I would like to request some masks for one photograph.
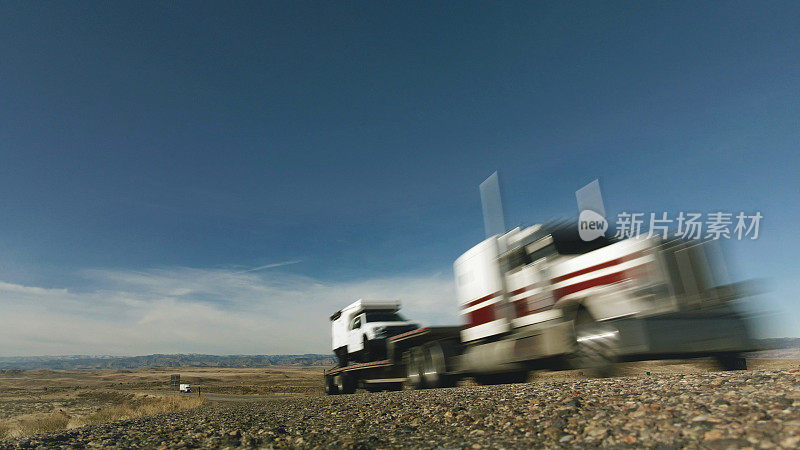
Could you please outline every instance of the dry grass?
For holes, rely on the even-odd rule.
[[[190,383],[204,394],[209,393],[307,396],[323,394],[321,367],[280,367],[242,368],[191,367],[173,368],[159,367],[130,370],[105,369],[93,370],[82,369],[64,370],[0,370],[0,440],[11,439],[24,434],[46,432],[85,425],[138,417],[196,407],[202,402],[196,396],[180,396],[169,387],[170,375],[180,373],[182,382]],[[62,416],[52,411],[69,415],[66,425]]]
[[[62,410],[44,414],[33,414],[0,424],[0,440],[31,435],[54,432],[86,425],[102,423],[154,415],[199,407],[205,402],[203,397],[184,397],[176,395],[147,395],[131,394],[109,391],[92,392],[92,396],[113,406],[101,408],[92,414],[71,416]]]
[[[70,416],[60,411],[21,420],[18,425],[19,430],[18,435],[29,435],[54,432],[66,429],[70,420]]]
[[[256,368],[219,368],[215,367],[145,368],[133,370],[102,369],[40,370],[17,371],[13,374],[0,375],[0,404],[5,400],[36,400],[55,402],[74,399],[77,394],[94,391],[149,391],[170,390],[169,382],[171,374],[181,374],[181,383],[189,383],[202,389],[202,393],[212,393],[260,395],[288,394],[295,395],[323,395],[323,367],[311,366],[276,366]],[[0,405],[0,419],[7,418],[9,414],[4,414]]]
[[[160,414],[198,407],[204,403],[204,398],[195,396],[185,397],[174,395],[154,395],[152,396],[133,396],[124,401],[119,405],[102,409],[92,414],[82,417],[76,421],[76,425],[81,425],[101,423],[155,415]],[[126,394],[110,393],[124,396]]]

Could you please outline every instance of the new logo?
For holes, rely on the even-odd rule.
[[[578,229],[581,239],[585,241],[591,241],[599,237],[604,235],[608,228],[608,223],[605,217],[592,210],[587,209],[580,212],[578,224]]]

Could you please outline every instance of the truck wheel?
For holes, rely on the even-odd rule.
[[[406,355],[407,382],[410,387],[414,389],[421,389],[425,387],[424,374],[424,355],[420,347],[413,347]]]
[[[716,355],[715,354],[715,359],[720,369],[725,371],[746,370],[747,366],[746,358],[737,353],[725,353]]]
[[[614,374],[615,366],[618,357],[619,339],[619,332],[613,325],[607,322],[596,322],[586,310],[578,311],[574,324],[576,344],[576,349],[571,358],[571,367],[588,372],[589,376],[598,377],[609,377]]]
[[[325,393],[328,395],[336,395],[340,392],[338,392],[338,387],[334,382],[334,380],[332,376],[325,376]]]
[[[356,389],[355,380],[350,376],[346,374],[339,374],[334,377],[334,381],[338,394],[350,394],[354,393]]]
[[[453,375],[448,375],[446,366],[447,356],[452,353],[446,343],[433,342],[424,347],[424,353],[425,361],[423,375],[425,386],[431,388],[451,387],[455,385],[456,379]]]

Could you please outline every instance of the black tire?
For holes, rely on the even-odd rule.
[[[334,383],[339,394],[351,394],[355,392],[356,388],[356,384],[354,379],[350,375],[344,374],[340,374],[335,376],[334,377]]]
[[[420,347],[412,347],[406,355],[407,385],[413,389],[421,389],[425,388],[424,371],[424,355]]]
[[[338,387],[334,382],[333,376],[325,376],[325,393],[328,395],[335,395],[339,394]]]
[[[576,346],[575,352],[570,356],[570,364],[573,368],[583,370],[589,377],[609,377],[614,375],[619,352],[619,332],[610,322],[596,322],[586,310],[580,310],[576,316],[574,323]]]
[[[423,377],[425,386],[429,388],[438,388],[451,387],[455,385],[457,380],[454,376],[447,374],[447,358],[452,354],[449,344],[445,342],[441,343],[437,342],[427,344],[424,348],[424,364]]]
[[[493,374],[486,374],[476,375],[473,377],[478,384],[485,385],[515,384],[527,382],[528,375],[528,371],[514,371],[510,372]]]
[[[746,358],[737,353],[727,353],[723,354],[715,355],[715,359],[718,365],[721,370],[728,371],[747,370],[747,363]]]

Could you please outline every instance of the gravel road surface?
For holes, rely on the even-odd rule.
[[[212,402],[198,409],[147,418],[79,428],[58,433],[0,443],[0,448],[71,447],[218,447],[237,446],[260,447],[333,447],[356,448],[436,447],[455,448],[603,447],[776,448],[800,448],[800,371],[785,370],[639,376],[608,379],[546,381],[500,386],[469,386],[437,390],[366,393],[344,396],[274,399],[245,402]]]

